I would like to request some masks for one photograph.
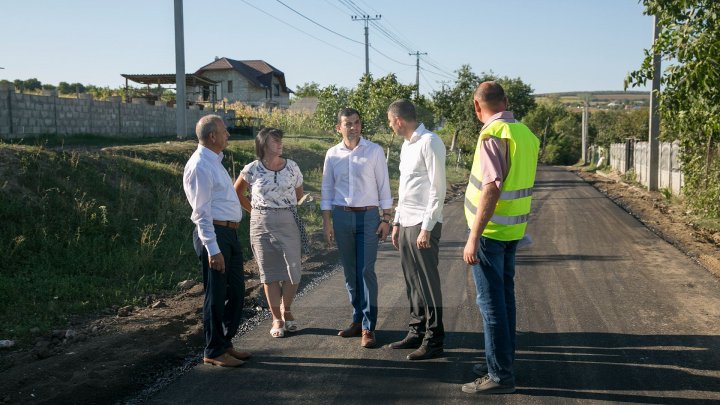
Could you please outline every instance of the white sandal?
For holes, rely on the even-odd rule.
[[[285,326],[285,330],[290,333],[293,333],[298,331],[298,326],[296,320],[284,320]],[[285,311],[283,315],[283,319],[284,319],[286,313],[291,313],[291,311]]]
[[[273,326],[270,331],[270,333],[271,337],[276,338],[283,338],[285,334],[285,328],[284,321],[282,320],[273,320]],[[274,324],[279,323],[283,324],[280,327],[276,328]]]

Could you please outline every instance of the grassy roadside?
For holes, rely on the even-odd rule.
[[[179,281],[190,278],[200,280],[196,258],[192,249],[190,211],[182,189],[182,168],[196,147],[196,142],[169,140],[120,145],[99,140],[91,142],[92,148],[65,148],[69,143],[55,140],[51,142],[0,143],[0,221],[3,227],[0,243],[8,253],[0,268],[0,339],[17,339],[21,345],[28,344],[35,328],[44,333],[63,325],[72,317],[95,314],[115,305],[144,304],[147,295],[170,293]],[[303,171],[306,192],[315,197],[315,204],[302,209],[310,233],[321,229],[319,202],[323,161],[326,150],[339,141],[338,137],[310,137],[288,135],[285,141],[285,155],[297,162]],[[233,177],[238,175],[243,166],[254,159],[254,143],[251,139],[231,140],[223,162]],[[399,140],[394,139],[389,165],[393,197],[397,196]],[[467,172],[448,168],[448,183],[463,181]],[[385,148],[390,139],[390,135],[380,135],[372,138]],[[240,234],[247,238],[247,216]]]

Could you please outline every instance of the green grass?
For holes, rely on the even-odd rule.
[[[137,145],[152,144],[169,141],[177,141],[176,136],[162,137],[152,137],[122,138],[93,135],[54,135],[50,134],[25,138],[13,139],[1,139],[0,144],[5,144],[31,146],[35,146],[49,148],[61,148],[65,146],[72,147],[80,146],[97,148],[102,147],[122,145]]]
[[[142,304],[147,295],[170,293],[179,281],[190,278],[200,280],[199,264],[192,249],[190,209],[182,189],[182,173],[185,163],[197,146],[196,142],[170,140],[158,142],[119,145],[95,139],[95,148],[49,148],[50,142],[0,143],[0,221],[3,225],[0,242],[7,256],[0,266],[0,329],[3,339],[18,339],[23,346],[30,343],[30,329],[37,327],[44,332],[60,327],[71,317],[96,314],[113,305]],[[320,231],[322,224],[319,207],[323,160],[326,150],[339,141],[339,137],[322,136],[286,135],[285,154],[298,163],[303,172],[305,191],[314,196],[314,204],[301,208],[309,233]],[[244,165],[254,160],[254,142],[248,139],[231,140],[223,162],[235,178]],[[398,157],[400,143],[396,138],[391,147],[390,172],[392,195],[397,198]],[[465,181],[468,170],[448,168],[448,182]],[[247,214],[240,230],[241,242],[250,258]],[[385,148],[391,137],[379,135],[372,138]]]

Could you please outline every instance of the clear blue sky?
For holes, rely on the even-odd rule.
[[[360,10],[370,15],[381,14],[378,27],[370,25],[370,70],[375,78],[394,72],[402,83],[415,83],[415,56],[408,55],[409,51],[428,52],[421,60],[420,90],[425,93],[441,87],[440,81],[454,78],[454,71],[468,63],[476,74],[492,71],[501,76],[519,77],[534,88],[536,93],[571,91],[622,90],[625,74],[639,66],[652,38],[652,18],[642,14],[643,9],[637,0],[446,0],[442,1],[416,0],[399,1],[373,0],[281,0],[308,20],[275,0],[184,0],[185,65],[188,72],[193,72],[218,56],[236,59],[262,59],[284,72],[290,89],[306,82],[354,87],[365,70],[363,22],[350,20]],[[35,79],[56,85],[61,81],[117,87],[125,84],[120,73],[175,73],[173,0],[134,0],[112,1],[80,0],[25,0],[3,2],[0,31],[0,79]],[[309,19],[343,36],[337,35],[315,24]],[[390,40],[380,29],[397,40]]]

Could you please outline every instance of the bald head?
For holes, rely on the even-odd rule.
[[[494,81],[487,81],[480,84],[477,88],[474,94],[474,98],[481,108],[489,110],[489,112],[496,113],[504,111],[507,107],[507,98],[501,85]]]

